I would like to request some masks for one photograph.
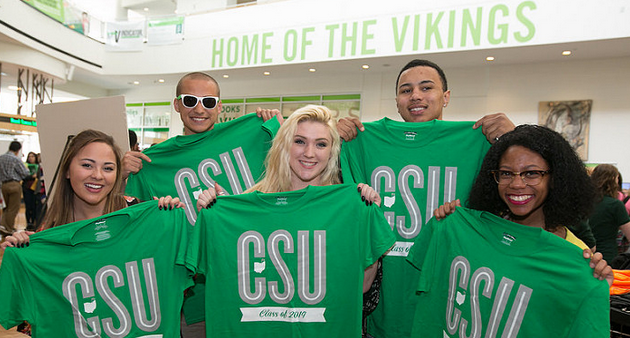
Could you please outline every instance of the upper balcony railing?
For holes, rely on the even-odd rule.
[[[264,1],[250,0],[233,0],[200,2],[180,1],[176,4],[168,1],[168,5],[163,6],[155,11],[145,12],[140,8],[124,8],[125,18],[121,20],[100,12],[93,7],[89,8],[95,3],[88,1],[54,0],[43,1],[39,0],[21,0],[52,19],[59,22],[69,29],[103,43],[107,43],[108,35],[111,39],[112,31],[128,22],[142,27],[144,42],[149,42],[148,31],[153,27],[163,27],[164,25],[175,24],[183,25],[183,16],[195,15],[255,4]],[[117,1],[112,1],[111,7],[117,6]],[[183,32],[182,26],[177,31]],[[272,2],[278,0],[267,0],[266,2]],[[116,9],[110,8],[113,14]]]

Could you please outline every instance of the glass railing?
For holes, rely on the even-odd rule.
[[[156,15],[145,15],[131,9],[128,10],[128,20],[122,21],[103,18],[102,13],[91,13],[89,8],[81,8],[70,0],[22,0],[48,17],[59,22],[68,28],[103,43],[107,43],[116,38],[116,34],[129,34],[133,31],[137,32],[141,28],[141,36],[135,37],[150,44],[160,44],[175,43],[183,38],[183,31],[184,16],[194,15],[223,10],[231,8],[256,4],[258,0],[228,0],[225,4],[218,7],[216,2],[200,2],[189,8],[183,5],[170,13],[163,10]],[[280,1],[278,0],[265,0],[265,2]],[[116,2],[112,1],[112,6],[116,6]]]

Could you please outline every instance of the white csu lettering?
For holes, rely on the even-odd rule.
[[[242,300],[249,304],[257,304],[265,299],[267,292],[272,300],[279,304],[285,304],[291,301],[296,290],[295,281],[286,263],[283,258],[283,254],[296,254],[297,268],[297,292],[300,298],[305,304],[314,305],[322,301],[326,294],[326,232],[319,230],[313,231],[313,243],[311,248],[310,231],[297,231],[297,244],[292,236],[287,230],[275,230],[267,240],[267,248],[265,248],[265,239],[261,234],[255,231],[248,231],[239,236],[237,254],[239,293]],[[266,277],[255,277],[252,291],[250,257],[266,259],[266,251],[283,284],[283,292],[280,292],[279,281],[266,281]],[[311,269],[311,251],[313,256],[312,278],[310,277]],[[282,253],[280,249],[280,242],[283,246]],[[262,272],[259,268],[256,272]],[[312,279],[313,284],[309,285]]]
[[[413,239],[419,234],[422,224],[422,213],[410,188],[424,189],[426,183],[426,194],[425,223],[431,218],[433,210],[440,206],[440,182],[441,170],[439,166],[429,166],[426,181],[424,172],[417,165],[408,165],[400,170],[397,181],[394,171],[390,167],[384,166],[377,167],[372,173],[371,178],[371,186],[384,197],[384,193],[391,193],[396,191],[396,182],[402,198],[410,217],[410,221],[406,223],[406,216],[396,216],[393,211],[385,211],[384,215],[393,230],[395,225],[398,233],[402,238],[409,239]],[[457,167],[445,167],[444,180],[444,202],[456,200]],[[383,180],[383,194],[381,194],[381,180]],[[413,186],[410,187],[410,179]]]
[[[446,326],[449,334],[454,335],[459,331],[459,337],[477,338],[481,337],[483,326],[479,298],[480,294],[491,300],[495,281],[495,277],[493,271],[486,267],[480,267],[471,275],[471,269],[469,261],[464,256],[456,256],[452,262],[450,269],[449,286],[446,315]],[[496,337],[504,315],[515,282],[509,278],[503,277],[500,282],[494,295],[494,300],[485,332],[485,337],[491,338]],[[516,292],[508,318],[504,325],[501,337],[517,337],[519,331],[533,291],[531,288],[521,284]],[[462,311],[456,307],[465,303],[467,298],[469,302],[471,318],[466,319],[462,317]],[[468,289],[468,295],[465,294]]]
[[[112,337],[126,337],[131,330],[133,324],[128,310],[110,287],[109,278],[116,289],[125,285],[123,272],[117,267],[113,265],[107,265],[98,270],[93,281],[89,275],[83,272],[73,272],[65,278],[63,284],[63,293],[66,299],[70,302],[73,312],[75,332],[78,337],[83,338],[107,336]],[[137,261],[127,262],[125,266],[129,291],[136,327],[145,332],[155,332],[161,325],[161,315],[155,268],[153,257],[142,260],[146,298],[145,302]],[[87,317],[94,312],[98,313],[97,308],[100,304],[95,299],[95,286],[99,295],[115,315],[117,319],[109,318],[100,319],[98,315]],[[82,308],[86,313],[85,318],[81,312]],[[148,312],[144,304],[149,306]]]
[[[178,171],[174,178],[174,182],[179,198],[185,205],[185,213],[190,224],[194,224],[197,216],[196,209],[196,201],[191,197],[193,192],[200,186],[200,181],[207,187],[214,187],[215,183],[211,175],[216,176],[222,174],[221,165],[214,159],[208,158],[200,162],[197,169],[198,176],[192,168],[183,168]],[[221,153],[219,157],[226,176],[228,180],[233,194],[240,194],[245,190],[254,185],[254,180],[242,148],[239,147],[232,150],[233,155],[238,167],[246,189],[242,188],[240,181],[231,157],[228,152]],[[189,191],[185,181],[189,181],[191,191]]]

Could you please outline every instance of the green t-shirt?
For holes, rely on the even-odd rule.
[[[589,224],[596,241],[596,247],[597,251],[602,253],[604,260],[611,262],[618,254],[617,236],[619,231],[619,227],[624,224],[630,222],[630,218],[624,204],[620,201],[609,196],[604,196],[602,200],[595,205],[594,211],[589,219]]]
[[[188,263],[207,276],[206,301],[206,313],[207,337],[361,337],[362,286],[365,269],[373,263],[393,245],[394,238],[382,214],[376,206],[366,206],[354,185],[339,185],[329,186],[311,186],[298,191],[265,194],[257,192],[235,196],[219,196],[215,205],[200,212],[189,248]]]
[[[419,123],[398,122],[386,118],[365,124],[365,131],[359,133],[355,140],[342,144],[342,170],[344,182],[368,183],[378,192],[383,200],[381,208],[397,239],[396,246],[383,260],[383,277],[380,303],[368,319],[368,332],[376,337],[408,337],[411,330],[415,301],[413,294],[417,285],[418,272],[405,262],[405,257],[422,227],[433,216],[433,210],[445,202],[460,198],[464,204],[482,161],[490,145],[480,129],[472,129],[474,122],[453,122],[437,120]]]
[[[610,336],[608,283],[594,278],[588,260],[583,258],[581,249],[559,237],[540,228],[528,227],[505,220],[490,213],[458,207],[455,212],[441,221],[433,220],[426,224],[408,256],[408,260],[420,270],[420,279],[417,287],[418,301],[412,337],[567,337],[602,338]]]
[[[182,209],[160,212],[155,201],[135,205],[101,217],[55,227],[32,235],[28,248],[9,248],[5,251],[0,272],[0,324],[7,329],[25,320],[31,323],[33,337],[172,337],[179,337],[180,316],[184,290],[192,284],[192,272],[186,268],[184,263],[190,226]]]
[[[159,197],[168,195],[180,198],[186,205],[185,210],[190,224],[194,224],[196,217],[196,198],[201,191],[214,186],[215,180],[230,194],[239,194],[254,185],[260,178],[264,169],[264,161],[274,135],[280,126],[278,120],[273,118],[266,122],[252,113],[228,122],[216,124],[212,130],[198,134],[173,137],[144,151],[152,162],[143,162],[143,168],[137,173],[129,176],[126,188],[126,194],[144,200],[151,200],[154,196]]]
[[[202,133],[171,138],[144,151],[151,159],[151,163],[143,162],[143,168],[136,174],[129,177],[126,188],[126,194],[144,200],[149,200],[156,196],[160,197],[168,195],[179,198],[184,203],[187,217],[192,226],[197,219],[196,203],[198,194],[203,190],[214,186],[215,181],[230,194],[238,195],[255,184],[261,177],[264,170],[264,160],[271,145],[272,140],[280,125],[277,119],[273,118],[265,122],[253,113],[227,122],[216,124],[212,130]],[[195,278],[196,286],[187,292],[184,308],[186,322],[190,324],[202,321],[204,317],[203,307],[204,287],[203,276]]]

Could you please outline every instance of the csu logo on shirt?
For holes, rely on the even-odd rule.
[[[113,265],[107,265],[98,270],[93,280],[86,272],[73,272],[65,278],[62,285],[64,297],[69,301],[73,313],[76,336],[84,338],[105,336],[112,337],[127,337],[134,324],[139,329],[145,332],[155,332],[161,325],[161,316],[154,258],[142,259],[144,279],[141,276],[137,261],[127,262],[125,266],[125,273]],[[115,317],[99,318],[99,313],[113,313]],[[129,297],[123,294],[121,288],[127,286]],[[133,319],[127,306],[132,306]],[[121,298],[128,300],[126,305],[122,302]],[[104,310],[99,311],[100,307],[108,307]],[[97,292],[100,298],[97,302],[96,296]],[[86,315],[81,312],[82,308]],[[112,286],[117,290],[112,290]]]
[[[456,199],[457,167],[445,167],[444,174],[444,187],[440,187],[442,169],[438,166],[429,166],[425,176],[425,172],[419,167],[415,165],[407,165],[396,175],[393,169],[387,166],[381,166],[374,169],[371,175],[371,185],[384,199],[384,215],[392,229],[396,228],[397,233],[404,239],[414,239],[419,234],[423,221],[423,211],[425,214],[425,223],[432,217],[433,210],[440,206],[440,193],[444,192],[443,201],[451,201]],[[394,211],[386,211],[397,203],[401,203],[395,197],[396,186],[397,186],[409,215],[409,222],[406,221],[406,215],[396,215]],[[420,209],[411,188],[426,189],[426,207]]]
[[[485,337],[516,337],[523,321],[533,290],[523,284],[519,285],[515,295],[511,295],[515,285],[515,281],[504,276],[495,289],[495,276],[492,270],[486,267],[481,267],[473,272],[469,262],[464,256],[458,256],[453,259],[450,269],[446,317],[445,323],[448,333],[453,336],[481,337],[481,332],[485,330]],[[489,318],[487,323],[482,322],[482,318]],[[485,299],[492,301],[492,306],[488,307],[489,303]],[[460,310],[467,306],[469,310]],[[468,318],[464,313],[470,313]]]
[[[322,301],[326,294],[326,232],[319,230],[312,232],[312,248],[311,244],[311,231],[298,231],[295,239],[287,230],[275,230],[266,240],[258,231],[247,231],[239,237],[237,247],[238,281],[238,287],[240,298],[246,303],[254,305],[263,301],[267,296],[277,304],[287,304],[293,299],[296,292],[301,300],[308,305],[315,305]],[[266,277],[260,275],[273,268],[281,281],[273,280],[268,281]],[[295,262],[296,266],[288,267],[287,261]],[[292,275],[290,271],[296,271],[297,276]],[[269,276],[274,272],[265,274]],[[282,288],[278,284],[282,282]],[[309,265],[312,260],[313,266]]]
[[[205,159],[198,164],[197,171],[190,168],[182,168],[175,174],[174,181],[178,196],[185,205],[185,212],[188,220],[193,226],[197,218],[196,207],[196,200],[199,193],[201,191],[200,182],[207,187],[215,187],[215,182],[212,176],[225,174],[230,185],[231,190],[233,194],[240,194],[245,190],[253,186],[255,182],[242,148],[239,147],[232,150],[237,167],[238,166],[242,180],[245,185],[243,189],[232,158],[228,152],[224,152],[219,155],[220,165],[217,160],[210,158]],[[189,191],[186,182],[187,180],[192,191]]]

